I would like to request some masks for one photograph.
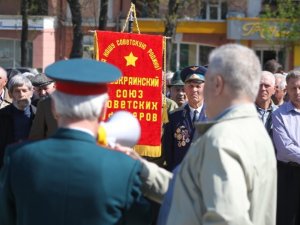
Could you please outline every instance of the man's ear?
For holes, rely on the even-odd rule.
[[[272,95],[274,95],[276,91],[276,88],[275,85],[272,91]]]
[[[224,87],[224,82],[223,78],[219,75],[216,75],[214,78],[215,93],[216,95],[220,95],[223,91]]]
[[[12,92],[9,90],[8,89],[8,94],[10,98],[13,98]]]
[[[283,90],[284,93],[287,93],[287,89],[285,87]]]
[[[107,107],[107,103],[106,103],[104,104],[103,104],[100,115],[98,119],[99,124],[101,121],[104,121],[106,115]]]

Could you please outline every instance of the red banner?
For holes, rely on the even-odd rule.
[[[101,61],[110,63],[116,66],[123,72],[123,76],[115,82],[109,84],[109,96],[107,116],[108,118],[116,111],[121,110],[125,110],[130,112],[137,117],[140,122],[142,130],[141,139],[135,149],[142,155],[155,157],[160,156],[161,133],[162,121],[162,88],[163,36],[154,35],[147,35],[127,33],[100,31],[95,31],[95,48],[96,58]]]

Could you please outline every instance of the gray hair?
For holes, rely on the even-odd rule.
[[[232,95],[243,95],[248,97],[252,100],[255,101],[258,91],[262,72],[261,67],[259,60],[254,51],[244,46],[236,44],[227,44],[215,49],[211,53],[209,57],[209,64],[208,69],[212,75],[219,75],[223,77],[224,81],[229,87],[232,91]]]
[[[91,120],[98,119],[101,113],[102,108],[106,103],[108,99],[108,95],[107,93],[100,95],[96,95],[82,96],[66,94],[56,90],[51,96],[52,96],[55,108],[56,113],[60,116],[64,118],[81,119],[86,119]]]
[[[14,76],[9,80],[8,87],[9,92],[12,93],[14,88],[16,87],[23,86],[23,85],[27,86],[29,90],[32,90],[33,88],[31,81],[26,77],[22,75],[16,75]]]
[[[275,73],[274,75],[276,80],[277,78],[281,79],[280,84],[279,82],[278,87],[280,90],[284,90],[286,87],[286,83],[287,85],[286,80],[286,76],[280,73]]]
[[[293,78],[300,79],[300,71],[298,70],[293,70],[289,72],[288,73],[286,77],[286,82],[288,83],[289,80]]]
[[[268,71],[262,71],[262,75],[261,78],[262,80],[265,76],[265,78],[270,78],[270,79],[272,83],[273,88],[275,85],[275,78],[274,74]]]

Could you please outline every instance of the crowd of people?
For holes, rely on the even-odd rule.
[[[300,223],[300,72],[296,70],[286,73],[276,60],[269,60],[262,67],[254,51],[244,46],[236,44],[226,44],[211,51],[208,66],[192,65],[175,72],[169,79],[167,96],[172,103],[168,113],[168,122],[164,124],[162,138],[163,165],[159,165],[139,156],[133,149],[116,144],[114,148],[97,144],[99,120],[106,111],[107,93],[107,83],[117,80],[122,74],[120,70],[111,64],[87,59],[72,59],[55,62],[45,69],[45,74],[32,75],[16,74],[9,78],[4,69],[0,69],[0,225],[18,224],[22,225],[59,224],[142,224],[173,225],[216,224],[295,225]],[[152,202],[161,206],[154,211]]]

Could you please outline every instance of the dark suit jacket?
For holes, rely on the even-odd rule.
[[[192,141],[195,130],[190,114],[190,109],[188,103],[184,107],[178,108],[171,112],[169,116],[169,121],[166,125],[164,131],[163,140],[162,138],[163,151],[165,155],[165,159],[167,164],[167,170],[171,171],[180,163],[187,152]],[[205,113],[205,104],[200,113],[198,121],[206,121],[207,119]]]
[[[68,129],[59,129],[55,135],[48,139],[11,146],[6,150],[5,161],[0,180],[0,225],[7,225],[90,225],[133,224],[146,224],[148,208],[140,205],[143,201],[141,190],[141,181],[139,175],[141,168],[141,163],[128,157],[122,153],[106,149],[97,145],[94,137],[87,133],[81,131]],[[131,220],[130,211],[134,207],[136,217],[140,216],[144,222]]]
[[[4,151],[6,146],[14,142],[14,129],[13,110],[13,104],[10,104],[0,110],[0,168],[2,167],[3,161]],[[33,120],[35,115],[36,109],[32,104],[30,107],[31,113],[30,121],[31,120],[32,121]],[[22,127],[19,128],[22,129]]]
[[[54,134],[57,129],[57,122],[55,118],[54,117],[51,107],[51,99],[52,98],[48,97],[46,99],[40,100],[37,106],[37,109],[35,117],[33,121],[33,122],[29,136],[29,139],[42,139],[50,136]]]

